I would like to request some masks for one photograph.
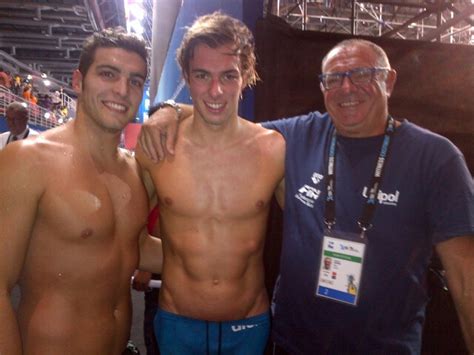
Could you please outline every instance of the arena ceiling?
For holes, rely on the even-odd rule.
[[[72,71],[76,68],[83,40],[93,32],[111,26],[125,26],[125,18],[123,0],[32,0],[26,1],[10,0],[0,0],[0,61],[2,65],[11,71],[27,72],[22,65],[23,64],[38,72],[43,73],[65,83],[70,83]]]
[[[32,69],[38,73],[45,73],[63,83],[70,83],[72,71],[76,68],[83,40],[93,32],[111,26],[126,26],[124,0],[0,0],[0,63],[10,71],[24,72],[28,69]],[[283,18],[294,27],[307,30],[409,39],[468,44],[474,44],[474,0],[383,0],[375,1],[335,0],[266,0],[266,10]],[[151,16],[153,0],[144,0]],[[151,28],[146,29],[151,33]]]

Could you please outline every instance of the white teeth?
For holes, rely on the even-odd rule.
[[[359,101],[349,101],[351,102],[346,102],[340,103],[340,106],[343,107],[353,107],[359,104]]]
[[[222,105],[224,104],[214,103],[207,103],[207,105],[213,109],[219,109],[224,106]]]
[[[112,102],[104,102],[105,105],[110,108],[118,111],[125,112],[126,110],[126,106]]]

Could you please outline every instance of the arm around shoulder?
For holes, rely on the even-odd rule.
[[[456,237],[440,243],[436,246],[436,250],[445,268],[448,285],[456,307],[464,337],[468,349],[471,354],[474,354],[474,256],[474,235]]]
[[[189,105],[170,103],[166,101],[150,108],[150,117],[143,125],[139,136],[138,145],[149,158],[156,162],[163,159],[169,154],[173,155],[177,136],[179,123],[183,120],[189,118],[193,113],[193,106]]]

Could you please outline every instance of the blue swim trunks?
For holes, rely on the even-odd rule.
[[[206,321],[189,318],[158,309],[154,321],[155,335],[157,339],[161,355],[186,355],[190,354],[201,355],[231,355],[256,355],[263,354],[269,334],[270,328],[270,316],[269,312],[241,320],[220,322]]]

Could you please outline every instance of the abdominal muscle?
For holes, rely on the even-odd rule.
[[[129,290],[106,289],[82,284],[84,285],[70,285],[68,289],[53,286],[47,287],[30,287],[22,285],[22,295],[18,313],[18,319],[22,338],[24,354],[72,355],[81,354],[113,355],[122,353],[128,339],[131,320],[131,303]],[[30,290],[35,290],[34,294]]]
[[[167,228],[166,222],[162,225],[164,256],[164,261],[162,278],[163,282],[160,294],[160,308],[170,312],[192,318],[213,321],[225,321],[242,319],[266,312],[269,307],[268,297],[264,284],[264,273],[262,257],[265,232],[261,218],[266,219],[265,213],[253,222],[246,219],[241,223],[234,221],[215,222],[211,221],[183,221],[171,224],[177,228]]]

